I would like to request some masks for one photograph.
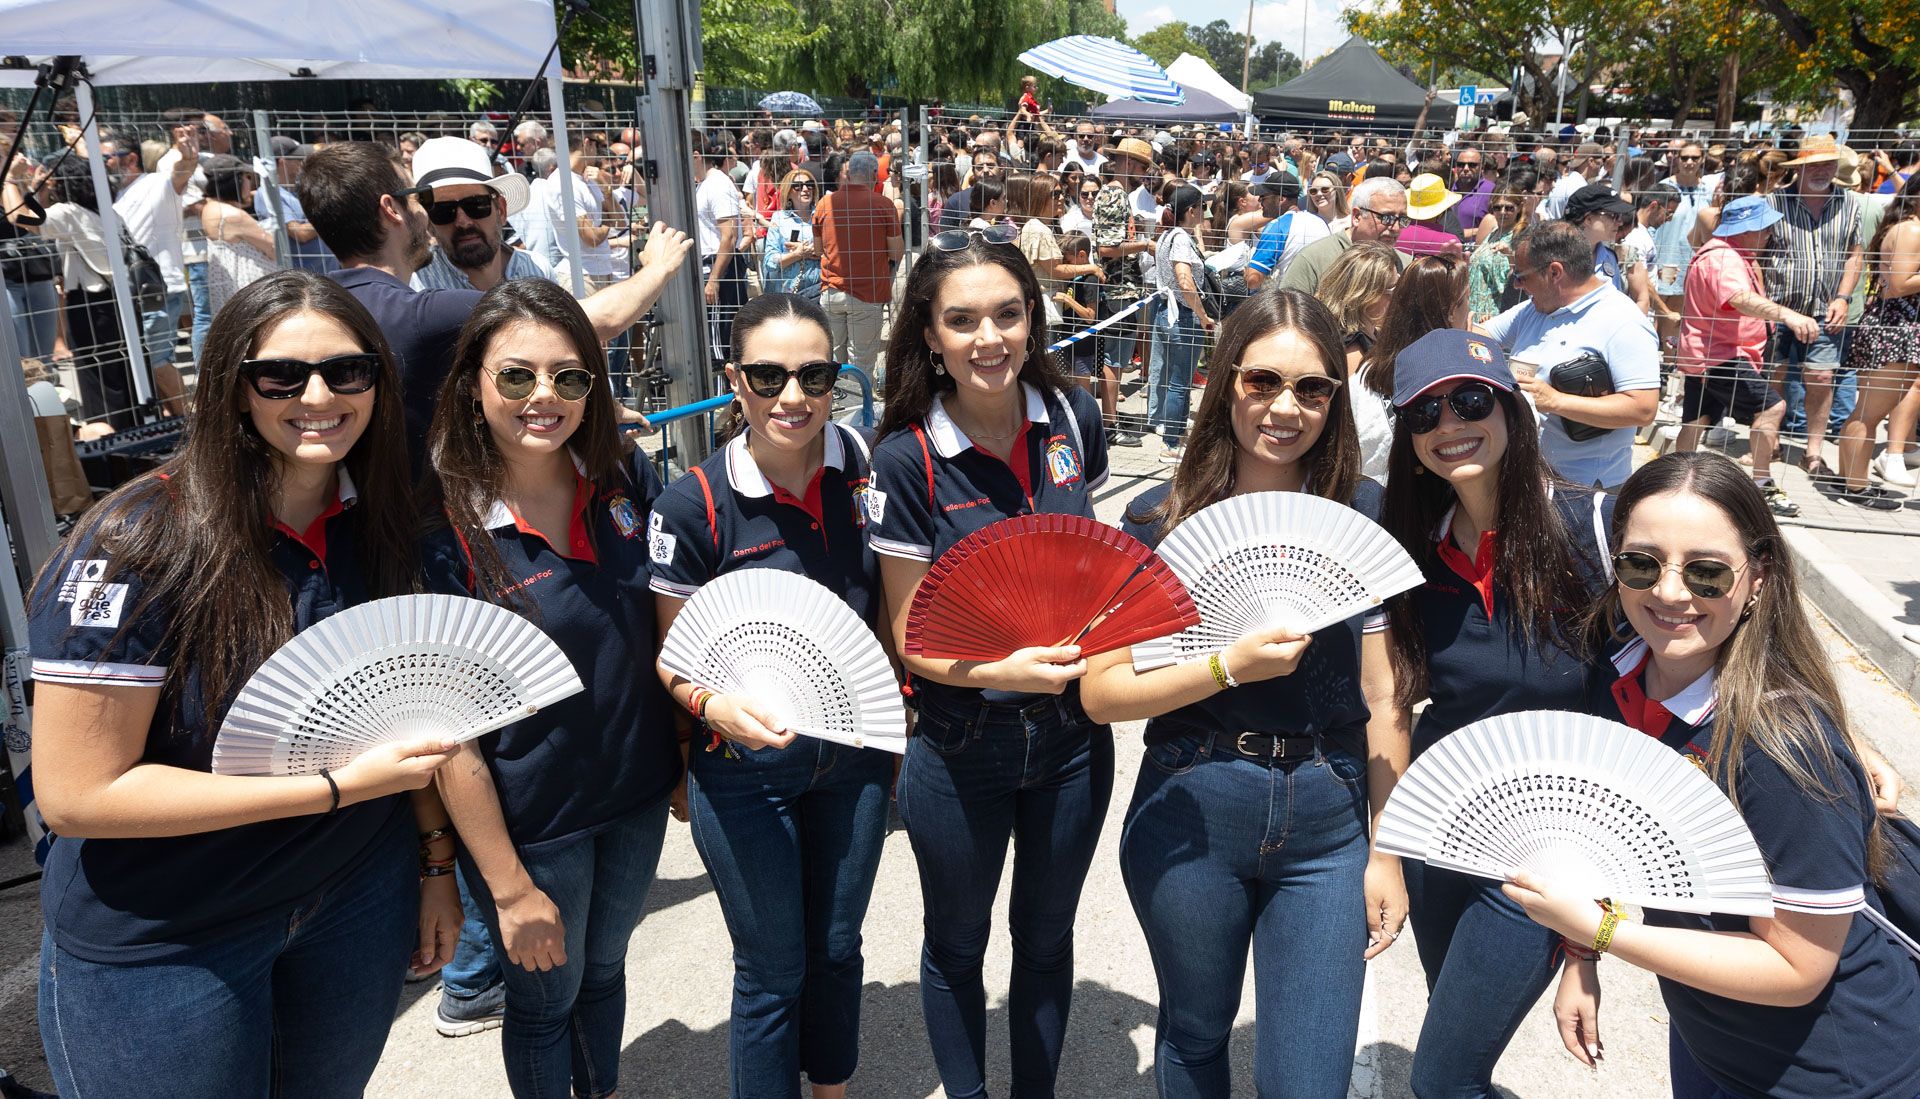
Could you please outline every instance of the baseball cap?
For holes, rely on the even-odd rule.
[[[1714,231],[1714,236],[1723,238],[1742,233],[1770,228],[1782,219],[1783,215],[1769,204],[1764,196],[1756,195],[1747,195],[1734,200],[1722,208],[1720,222]]]
[[[1297,198],[1301,190],[1300,183],[1292,173],[1284,171],[1274,171],[1264,180],[1249,186],[1248,193],[1257,197],[1277,196],[1289,199]]]
[[[275,135],[270,138],[269,145],[273,157],[286,157],[294,155],[300,144],[290,137],[283,135]]]
[[[1445,383],[1468,379],[1482,380],[1503,391],[1511,392],[1515,387],[1515,381],[1500,345],[1485,337],[1457,329],[1447,328],[1431,331],[1400,351],[1394,359],[1394,387],[1392,402],[1395,408],[1404,407],[1426,392]]]
[[[1564,211],[1564,220],[1577,224],[1593,213],[1607,213],[1624,220],[1631,220],[1635,213],[1633,205],[1620,198],[1608,185],[1596,183],[1579,188],[1568,198]]]

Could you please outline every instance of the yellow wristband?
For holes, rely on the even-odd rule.
[[[1593,943],[1593,949],[1598,953],[1607,953],[1613,939],[1620,919],[1620,912],[1610,901],[1602,901],[1603,915]]]
[[[1223,660],[1217,651],[1208,656],[1208,667],[1212,677],[1218,689],[1224,691],[1230,687],[1231,682],[1227,674]]]

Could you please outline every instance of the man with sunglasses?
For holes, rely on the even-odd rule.
[[[1577,485],[1613,489],[1632,473],[1632,450],[1636,428],[1651,424],[1656,414],[1660,383],[1658,346],[1651,324],[1633,301],[1596,270],[1593,246],[1585,233],[1570,221],[1546,221],[1529,227],[1514,246],[1512,284],[1530,297],[1486,322],[1486,331],[1513,361],[1535,364],[1536,372],[1516,371],[1519,386],[1547,418],[1541,429],[1541,454],[1556,473]],[[1578,384],[1570,377],[1581,371],[1604,376],[1603,395],[1587,396],[1567,391]]]
[[[495,181],[484,150],[461,164],[443,162],[422,172],[423,185],[403,178],[393,148],[365,142],[342,142],[322,148],[307,160],[296,190],[309,219],[343,266],[331,276],[365,305],[379,325],[397,359],[402,376],[410,456],[417,469],[424,456],[424,442],[439,387],[450,368],[455,338],[482,294],[472,289],[416,291],[407,281],[432,258],[431,217],[421,202],[433,204],[436,190]],[[686,234],[655,223],[637,273],[587,297],[581,304],[602,340],[621,335],[647,311],[692,246]],[[509,188],[519,175],[511,172],[500,185]],[[415,153],[416,170],[422,169],[422,152]]]
[[[1275,172],[1266,181],[1253,186],[1249,192],[1260,196],[1264,213],[1271,207],[1273,215],[1260,232],[1245,268],[1245,278],[1249,290],[1257,290],[1268,280],[1284,269],[1281,261],[1296,232],[1308,234],[1310,244],[1331,234],[1326,223],[1317,216],[1298,208],[1301,192],[1299,182],[1291,173]],[[1302,244],[1293,249],[1297,255]]]
[[[1651,264],[1653,288],[1665,307],[1658,325],[1667,358],[1671,361],[1673,343],[1678,339],[1684,303],[1684,276],[1695,251],[1689,239],[1699,211],[1712,203],[1713,181],[1704,176],[1705,151],[1699,143],[1691,140],[1682,143],[1669,159],[1671,174],[1660,182],[1675,189],[1678,197],[1670,216],[1654,233],[1656,250]]]
[[[1361,182],[1353,191],[1349,228],[1335,233],[1304,248],[1287,265],[1280,282],[1281,288],[1316,293],[1322,276],[1340,255],[1357,243],[1376,241],[1392,246],[1397,242],[1401,229],[1408,225],[1406,188],[1396,180],[1384,177],[1374,177]],[[1403,271],[1413,256],[1396,249],[1399,266]]]
[[[414,183],[432,188],[421,197],[435,244],[430,261],[412,275],[411,283],[416,290],[487,290],[509,279],[534,278],[557,282],[551,266],[542,255],[502,244],[502,233],[507,218],[526,207],[531,193],[525,177],[515,172],[493,178],[484,150],[474,142],[451,137],[429,139],[414,155]]]
[[[1456,146],[1453,157],[1450,190],[1463,196],[1457,208],[1456,213],[1463,232],[1463,239],[1470,243],[1474,241],[1495,187],[1495,177],[1484,170],[1489,166],[1486,156],[1480,147],[1463,141]]]

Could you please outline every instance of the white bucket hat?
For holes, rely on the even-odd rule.
[[[525,176],[512,171],[500,176],[494,176],[488,150],[464,137],[449,136],[430,139],[415,151],[412,164],[414,174],[413,183],[415,187],[480,183],[495,190],[505,197],[507,214],[512,215],[523,209],[529,200],[529,184]]]

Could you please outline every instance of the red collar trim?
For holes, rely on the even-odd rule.
[[[1028,443],[1032,426],[1032,419],[1024,421],[1012,444],[1008,459],[1004,460],[977,444],[972,445],[974,450],[997,462],[1002,462],[1013,472],[1030,506],[1033,496],[1032,463]]]
[[[1649,698],[1644,691],[1643,675],[1651,659],[1651,650],[1643,650],[1641,657],[1631,670],[1620,676],[1611,686],[1611,693],[1626,724],[1657,740],[1664,735],[1670,726],[1674,716],[1660,701]]]
[[[547,535],[526,522],[520,514],[502,503],[498,505],[499,510],[504,512],[518,532],[540,538],[550,549],[564,557],[597,565],[597,557],[588,533],[587,514],[595,494],[594,484],[576,471],[575,490],[565,545],[555,545]],[[505,524],[489,521],[489,529]]]
[[[823,522],[822,483],[827,466],[823,464],[812,476],[807,485],[802,496],[797,496],[775,484],[769,482],[775,502],[800,508],[804,511],[817,523]]]
[[[1475,554],[1470,559],[1454,542],[1450,529],[1441,532],[1435,548],[1439,558],[1478,592],[1489,620],[1494,616],[1495,601],[1493,576],[1497,534],[1495,530],[1483,531]]]
[[[276,516],[272,520],[272,529],[290,538],[308,550],[323,568],[327,562],[327,522],[344,511],[345,504],[337,488],[329,504],[304,531],[295,531]]]

